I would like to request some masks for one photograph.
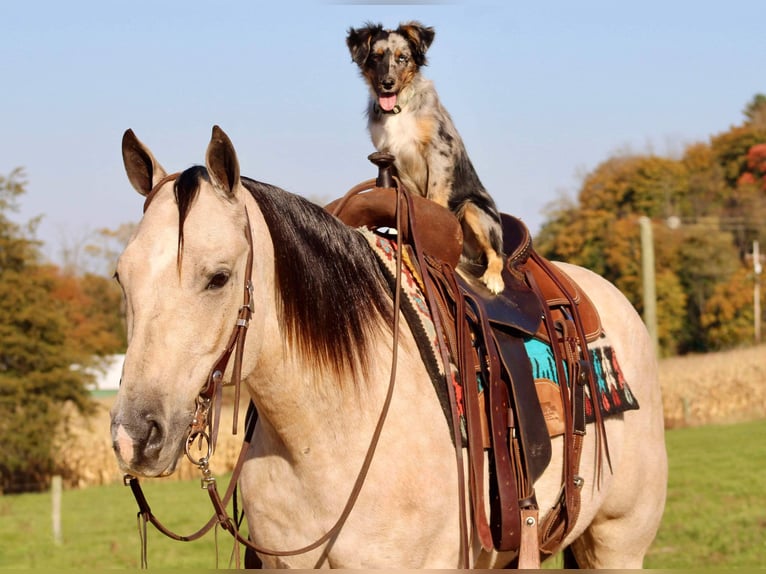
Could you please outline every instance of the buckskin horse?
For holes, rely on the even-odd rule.
[[[490,508],[465,511],[461,484],[471,472],[457,464],[455,442],[413,331],[398,315],[378,260],[364,234],[309,201],[275,187],[240,176],[238,159],[230,139],[216,126],[202,165],[168,176],[149,149],[128,129],[123,139],[123,155],[129,182],[145,199],[143,218],[118,261],[115,276],[124,291],[128,342],[121,384],[111,415],[112,439],[120,468],[134,477],[159,477],[171,474],[193,440],[208,444],[207,456],[199,457],[204,468],[215,437],[206,421],[213,386],[236,379],[245,386],[259,415],[245,452],[238,481],[252,544],[265,551],[258,554],[265,567],[416,568],[501,567],[514,561],[518,550],[499,551],[481,541],[470,516]],[[582,438],[578,482],[579,510],[556,549],[565,549],[580,568],[639,568],[657,531],[664,506],[667,472],[661,400],[654,347],[639,317],[616,287],[584,268],[560,265],[594,303],[626,381],[641,407],[603,418],[601,433],[589,422]],[[562,498],[565,455],[560,435],[550,440],[552,457],[533,486],[541,523]],[[598,467],[599,454],[608,438],[609,466]],[[467,549],[460,541],[470,534]]]

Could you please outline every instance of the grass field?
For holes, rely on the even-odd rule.
[[[766,560],[766,420],[728,425],[713,425],[668,431],[666,435],[669,463],[668,498],[661,528],[645,562],[648,568],[762,568]]]
[[[648,568],[762,568],[766,551],[766,421],[668,430],[666,437],[670,463],[668,499],[661,529],[645,563]],[[135,515],[137,508],[129,489],[120,485],[107,485],[78,490],[64,490],[62,505],[63,543],[57,547],[52,541],[51,494],[30,494],[0,497],[0,568],[135,568],[140,566],[139,541]],[[210,514],[209,498],[196,481],[168,481],[156,480],[143,483],[154,513],[170,527],[187,534],[201,526]],[[216,568],[215,536],[212,532],[198,542],[176,542],[166,538],[149,526],[148,560],[150,568]],[[232,544],[227,533],[219,533],[219,566],[227,567]]]
[[[0,496],[0,568],[43,568],[50,569],[73,568],[140,568],[140,545],[136,518],[137,506],[129,488],[119,484],[75,490],[64,490],[62,498],[62,545],[55,545],[52,537],[51,494],[27,494]],[[146,480],[142,485],[153,512],[170,528],[184,535],[190,534],[206,522],[212,511],[208,494],[200,488],[200,481]],[[148,565],[152,568],[216,568],[215,534],[213,530],[200,540],[193,542],[178,542],[169,539],[148,525]],[[232,546],[228,533],[219,533],[220,567],[226,567]],[[219,483],[219,489],[223,491],[226,485]]]

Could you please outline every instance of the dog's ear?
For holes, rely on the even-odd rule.
[[[356,29],[349,28],[346,42],[351,54],[353,61],[360,67],[364,66],[370,53],[372,38],[383,30],[382,24],[374,24],[367,22],[365,27]]]
[[[426,59],[425,54],[433,41],[435,36],[435,30],[431,27],[426,27],[415,21],[400,24],[396,32],[406,38],[411,43],[413,55],[416,65],[421,66],[426,64]]]

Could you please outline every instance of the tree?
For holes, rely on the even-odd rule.
[[[80,276],[89,274],[110,277],[114,272],[118,256],[124,249],[137,227],[137,223],[123,223],[115,229],[103,228],[93,231],[86,231],[77,236],[67,235],[60,238],[58,255],[61,262],[64,274]]]
[[[23,171],[17,169],[6,178],[0,176],[0,442],[2,449],[0,460],[0,491],[36,490],[45,486],[53,467],[51,447],[63,413],[62,404],[69,402],[82,412],[88,412],[92,406],[85,385],[90,378],[84,371],[71,368],[75,364],[87,365],[89,358],[75,342],[67,338],[68,321],[65,308],[51,296],[57,286],[48,269],[41,265],[38,244],[30,235],[34,229],[34,222],[25,226],[17,225],[6,214],[17,209],[17,199],[24,191]]]
[[[125,329],[122,318],[122,295],[119,286],[112,280],[102,276],[88,273],[78,276],[63,272],[55,266],[47,266],[40,271],[48,274],[54,286],[51,292],[52,298],[60,303],[65,313],[67,320],[65,328],[69,340],[77,341],[81,351],[89,355],[104,356],[124,352],[126,345]]]
[[[744,110],[743,113],[747,119],[747,123],[759,128],[766,128],[766,95],[758,92],[748,104]]]
[[[753,304],[753,275],[751,270],[743,265],[733,274],[727,282],[718,284],[706,302],[702,313],[700,322],[705,334],[708,348],[713,349],[723,349],[739,345],[752,340],[753,334],[754,311]]]
[[[638,214],[650,217],[666,217],[676,214],[688,187],[688,175],[683,165],[676,161],[651,155],[647,156],[635,155],[611,158],[600,165],[586,179],[580,194],[580,202],[585,209],[603,209],[612,213],[618,218],[623,218],[629,215]]]
[[[736,189],[739,179],[748,169],[748,163],[747,154],[752,147],[761,143],[766,143],[766,127],[760,128],[751,124],[747,124],[735,127],[711,138],[711,147],[717,161],[721,167],[728,188],[732,190]]]
[[[699,220],[696,224],[687,224],[678,230],[677,252],[675,256],[680,263],[675,270],[687,298],[686,315],[682,333],[679,334],[677,347],[682,352],[702,352],[706,350],[706,340],[702,332],[701,316],[708,300],[720,283],[727,282],[741,262],[731,232],[723,231],[717,217]]]
[[[545,256],[584,266],[602,275],[620,288],[639,312],[643,311],[643,289],[640,266],[641,255],[637,217],[644,214],[653,220],[659,338],[663,352],[690,352],[736,344],[736,339],[743,336],[739,330],[721,325],[712,339],[704,332],[719,318],[734,317],[723,299],[733,288],[734,274],[755,239],[764,242],[766,214],[766,96],[758,94],[744,111],[748,121],[710,138],[710,143],[698,143],[688,146],[680,160],[648,155],[619,155],[606,159],[584,178],[576,200],[568,200],[549,210],[549,217],[535,241],[536,248]],[[736,321],[741,322],[747,313],[736,313]]]
[[[680,204],[679,217],[694,218],[720,213],[724,205],[727,193],[723,167],[719,163],[711,145],[704,143],[696,143],[687,147],[681,162],[684,166],[688,175],[688,187],[684,201]]]

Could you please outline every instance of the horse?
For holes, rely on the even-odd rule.
[[[460,568],[458,473],[452,436],[408,324],[400,322],[397,337],[392,337],[394,306],[368,242],[360,233],[303,197],[240,175],[239,160],[229,137],[216,125],[206,152],[205,162],[171,177],[130,129],[123,138],[123,156],[129,183],[146,198],[144,215],[118,261],[115,276],[124,293],[128,343],[121,383],[111,414],[111,434],[120,469],[137,477],[159,477],[171,474],[185,450],[198,398],[241,310],[244,284],[250,290],[248,336],[241,351],[241,379],[259,415],[238,481],[251,540],[264,548],[302,548],[331,531],[353,491],[387,397],[390,405],[374,453],[350,511],[332,535],[316,548],[291,556],[259,555],[264,567],[413,568]],[[593,300],[641,408],[605,419],[612,469],[596,476],[597,441],[590,424],[585,435],[580,473],[584,480],[579,518],[560,548],[567,548],[580,568],[639,568],[656,534],[664,507],[667,477],[662,407],[654,346],[639,316],[615,286],[585,268],[559,263]],[[553,459],[535,486],[542,519],[559,494],[562,472],[562,438],[553,438]],[[485,550],[473,539],[469,549],[471,567],[502,567],[515,558],[512,554]],[[222,380],[230,381],[234,369],[226,367]],[[388,389],[392,367],[396,387]]]

